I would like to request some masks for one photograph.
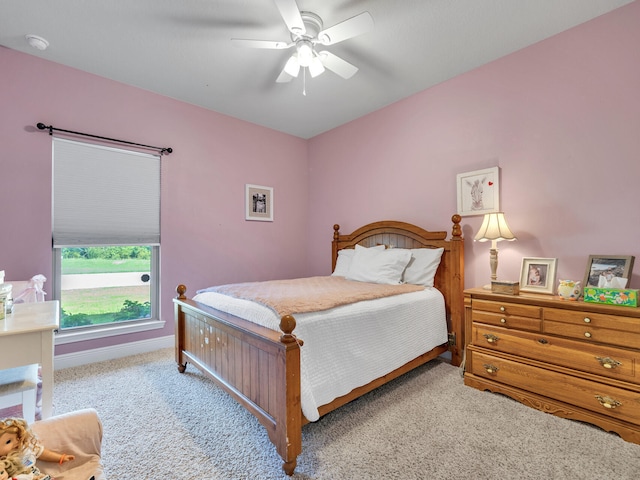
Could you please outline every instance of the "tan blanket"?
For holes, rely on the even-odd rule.
[[[365,300],[369,300],[401,294],[424,290],[423,286],[406,284],[398,285],[388,285],[351,281],[339,276],[317,276],[317,277],[232,284],[212,287],[205,290],[219,293],[242,299],[254,301],[272,309],[280,316],[324,310]]]

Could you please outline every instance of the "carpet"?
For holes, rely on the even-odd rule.
[[[532,479],[637,479],[640,475],[640,447],[589,425],[552,416],[524,406],[504,396],[483,392],[464,386],[458,369],[440,360],[434,360],[303,428],[303,447],[293,479]],[[103,461],[108,478],[148,480],[217,479],[286,479],[280,458],[258,421],[190,364],[184,374],[178,373],[171,348],[149,353],[55,371],[54,412],[58,414],[89,407],[97,410],[104,424]]]

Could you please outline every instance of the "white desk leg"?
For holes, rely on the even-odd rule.
[[[41,363],[42,371],[42,420],[52,416],[53,404],[53,369],[54,347],[53,331],[49,331],[47,332],[42,332],[42,355],[43,355]]]

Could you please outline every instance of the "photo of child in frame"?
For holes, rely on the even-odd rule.
[[[543,264],[530,264],[527,277],[527,286],[546,286],[547,270],[547,265]]]

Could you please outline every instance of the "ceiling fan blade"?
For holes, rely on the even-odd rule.
[[[231,41],[234,46],[243,47],[255,48],[270,49],[285,49],[290,47],[294,45],[294,43],[289,43],[277,41],[260,40],[246,39],[240,39],[232,38]]]
[[[373,18],[369,12],[364,12],[359,14],[324,30],[318,33],[318,38],[320,44],[327,45],[331,45],[367,32],[373,29],[374,23]]]
[[[296,35],[303,35],[306,31],[303,20],[301,16],[300,11],[295,0],[274,0],[279,11],[289,31]]]
[[[326,50],[318,52],[318,54],[324,66],[345,79],[351,78],[358,70],[358,68],[346,61]]]

